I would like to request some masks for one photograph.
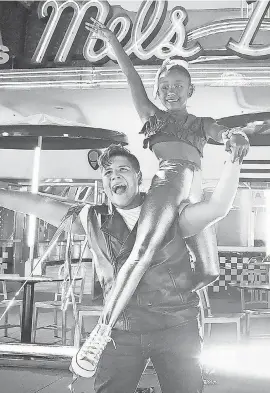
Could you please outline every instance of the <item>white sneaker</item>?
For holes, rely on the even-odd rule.
[[[71,366],[72,372],[79,376],[87,378],[91,377],[95,374],[97,367],[99,361],[103,351],[106,347],[107,343],[111,341],[111,327],[104,324],[98,323],[97,325],[91,333],[77,353],[72,359]]]

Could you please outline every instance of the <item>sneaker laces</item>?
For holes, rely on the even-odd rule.
[[[99,356],[100,357],[108,342],[112,341],[112,338],[110,337],[111,329],[108,325],[102,324],[98,324],[96,328],[92,332],[83,345],[80,351],[79,355],[81,359],[86,359],[93,363],[99,360]]]

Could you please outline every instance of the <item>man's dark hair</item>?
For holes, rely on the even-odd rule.
[[[99,159],[99,164],[100,168],[104,168],[108,167],[111,163],[111,159],[114,157],[119,156],[126,157],[129,161],[131,164],[133,168],[140,177],[138,182],[141,182],[141,174],[140,165],[138,160],[136,156],[131,153],[128,149],[119,144],[112,144],[106,149],[104,151],[100,156]]]

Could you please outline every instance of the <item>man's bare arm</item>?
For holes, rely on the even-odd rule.
[[[181,229],[182,237],[185,238],[195,235],[200,232],[205,228],[209,227],[223,218],[228,214],[233,205],[233,202],[238,188],[241,166],[239,162],[232,163],[230,157],[228,157],[219,180],[209,200],[204,200],[194,204],[189,204],[183,203],[179,210],[179,225]]]
[[[5,208],[26,214],[31,214],[47,222],[56,227],[60,225],[62,219],[65,215],[71,205],[61,201],[55,200],[49,197],[34,194],[27,192],[16,191],[0,189],[0,206],[5,207]],[[73,233],[80,234],[85,234],[85,232],[78,218],[73,225]]]

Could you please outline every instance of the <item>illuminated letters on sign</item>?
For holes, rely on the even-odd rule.
[[[239,42],[237,42],[232,39],[228,42],[227,48],[231,50],[238,55],[245,57],[261,58],[270,57],[270,45],[262,46],[258,47],[251,45],[257,33],[263,19],[270,5],[270,1],[261,0],[257,2],[255,9],[251,16]]]
[[[4,64],[8,62],[9,60],[9,54],[7,52],[9,51],[8,47],[4,46],[5,45],[0,45],[0,64]]]
[[[185,57],[189,59],[198,57],[202,51],[201,46],[197,43],[188,48],[185,48],[187,15],[186,11],[181,7],[175,7],[169,14],[170,23],[166,31],[154,38],[151,44],[144,48],[143,45],[159,24],[162,28],[161,21],[161,16],[167,12],[167,1],[147,1],[143,2],[137,14],[133,27],[130,17],[126,14],[117,15],[109,21],[108,27],[114,29],[117,25],[121,25],[117,35],[118,38],[121,42],[128,34],[130,27],[132,27],[130,42],[125,46],[125,50],[129,55],[133,53],[143,61],[155,56],[163,60],[169,56],[177,55]],[[71,7],[73,10],[73,16],[55,57],[55,62],[61,63],[65,62],[86,11],[92,7],[97,13],[96,19],[103,23],[107,20],[111,7],[107,1],[91,0],[82,4],[73,0],[68,0],[64,2],[59,2],[55,0],[48,0],[39,4],[38,12],[39,18],[44,18],[48,16],[50,7],[52,10],[50,16],[38,45],[32,58],[32,63],[41,63],[48,47],[60,18],[64,10]],[[111,49],[105,42],[103,47],[99,51],[94,50],[96,39],[92,39],[92,34],[90,32],[83,49],[83,54],[86,60],[92,62],[96,62],[107,56],[115,60],[115,58]],[[143,26],[150,7],[153,7],[153,12],[146,26]]]
[[[177,55],[192,60],[203,54],[203,49],[199,43],[195,42],[186,47],[187,36],[186,27],[188,16],[184,8],[177,6],[167,14],[168,1],[154,1],[148,0],[142,2],[133,23],[127,13],[116,14],[106,25],[113,31],[118,25],[117,36],[120,42],[124,41],[131,28],[131,37],[129,42],[123,47],[128,55],[132,54],[145,61],[153,57],[161,59]],[[63,11],[68,8],[73,8],[73,15],[66,32],[54,59],[55,63],[65,63],[79,28],[87,10],[92,8],[96,13],[96,19],[103,23],[106,22],[111,11],[111,7],[107,1],[91,0],[84,2],[69,0],[63,1],[47,0],[39,3],[38,12],[39,19],[48,17],[50,8],[51,12],[45,28],[32,58],[32,63],[39,64],[43,60]],[[239,56],[257,58],[270,57],[270,45],[255,47],[252,43],[270,5],[270,1],[258,0],[255,8],[239,42],[230,39],[226,47]],[[83,48],[83,57],[93,64],[107,57],[116,60],[111,47],[105,43],[99,50],[95,49],[96,40],[90,31]],[[222,32],[223,21],[217,21],[215,25],[215,33]],[[240,19],[227,20],[228,29],[232,25],[233,30],[234,22]],[[212,26],[210,22],[208,29],[210,32]]]

